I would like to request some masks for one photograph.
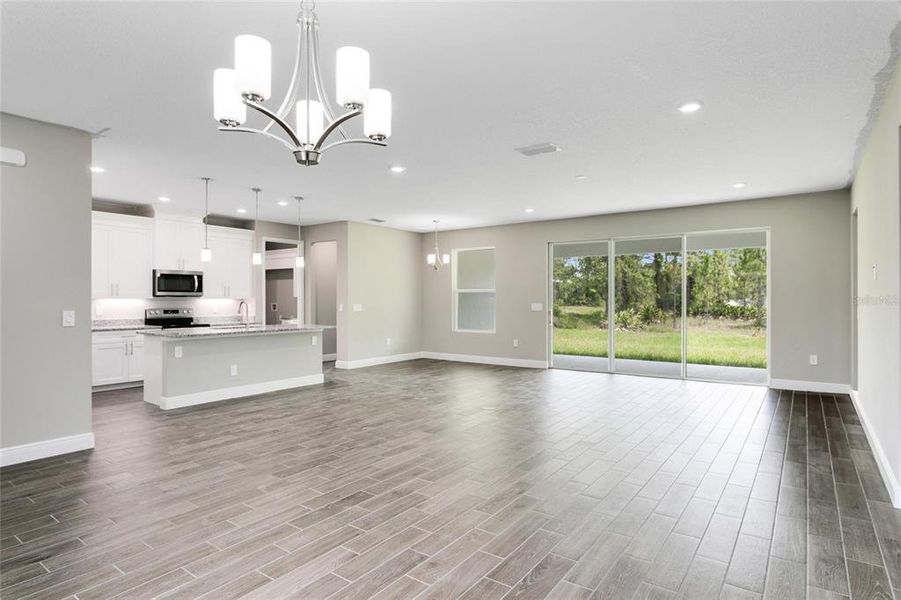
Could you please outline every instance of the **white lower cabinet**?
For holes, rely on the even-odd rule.
[[[142,335],[136,332],[104,332],[93,334],[92,363],[92,385],[98,386],[142,381],[144,377],[144,344]]]

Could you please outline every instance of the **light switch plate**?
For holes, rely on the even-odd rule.
[[[343,312],[344,305],[343,304],[339,304],[338,307],[338,312]]]
[[[531,311],[535,312],[539,312],[543,311],[543,304],[541,303],[531,303]]]
[[[234,364],[230,366],[230,376],[237,376],[238,372],[238,365]]]
[[[62,310],[62,327],[75,327],[75,310]]]
[[[809,357],[809,361],[810,365],[815,366],[819,365],[818,364],[818,355],[812,353]]]
[[[311,339],[312,341],[312,345],[315,346],[318,344],[317,336],[313,335]]]
[[[183,347],[181,346],[175,346],[174,350],[174,354],[175,358],[182,358],[183,356]]]
[[[353,304],[353,312],[362,312],[363,310],[363,305],[361,304]]]

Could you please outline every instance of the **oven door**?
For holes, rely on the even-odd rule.
[[[198,271],[181,271],[153,270],[153,297],[198,297],[203,295],[203,273]]]

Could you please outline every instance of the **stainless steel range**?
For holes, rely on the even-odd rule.
[[[155,326],[159,326],[165,329],[171,328],[210,327],[209,323],[195,323],[193,317],[193,309],[189,308],[154,308],[152,309],[145,309],[145,325]]]

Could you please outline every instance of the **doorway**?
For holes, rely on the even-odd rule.
[[[297,265],[298,245],[296,241],[273,239],[263,239],[263,272],[262,293],[263,307],[262,316],[266,325],[287,324],[299,324],[302,320],[297,317],[302,314],[302,276]]]

